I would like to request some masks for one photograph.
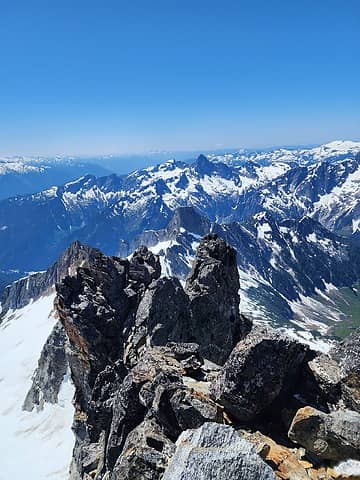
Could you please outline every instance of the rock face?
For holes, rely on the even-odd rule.
[[[163,476],[162,480],[184,480],[205,479],[220,480],[275,480],[275,476],[271,468],[259,457],[251,444],[239,436],[233,428],[215,423],[206,423],[198,429],[186,431],[181,435],[176,443],[177,448],[168,467]]]
[[[123,449],[125,453],[119,457],[111,477],[114,480],[120,479],[127,480],[155,480],[160,478],[164,471],[168,462],[172,455],[174,450],[174,445],[163,433],[160,426],[153,420],[146,419],[132,431],[128,435]]]
[[[251,324],[239,314],[239,277],[236,259],[236,250],[228,245],[215,234],[209,234],[203,239],[198,248],[196,258],[186,283],[185,291],[190,299],[190,306],[192,313],[192,338],[199,343],[204,356],[215,363],[223,364],[238,340],[246,335],[251,328]]]
[[[31,300],[36,300],[40,297],[49,293],[55,286],[59,282],[67,276],[75,274],[78,267],[90,267],[97,257],[101,255],[100,251],[84,245],[76,240],[47,271],[35,274],[18,281],[6,288],[3,297],[3,315],[10,309],[21,308]],[[24,401],[23,409],[29,411],[35,408],[42,409],[45,403],[56,403],[61,385],[68,368],[68,361],[65,349],[68,339],[62,324],[58,322],[53,329],[44,346],[33,378],[32,385]]]
[[[65,346],[67,338],[63,327],[59,321],[53,329],[44,346],[38,363],[38,367],[34,375],[32,385],[28,393],[24,402],[23,409],[29,411],[33,410],[34,407],[43,408],[44,403],[56,403],[61,385],[68,368],[68,364],[65,351]]]
[[[189,332],[190,324],[190,317],[189,300],[184,291],[180,283],[177,279],[163,277],[156,280],[150,284],[139,304],[136,314],[135,324],[127,343],[127,359],[132,365],[136,360],[136,358],[146,346],[165,345],[168,341],[179,342],[188,341],[190,338]]]
[[[76,436],[73,465],[71,471],[72,478],[81,478],[85,472],[92,471],[95,465],[100,468],[101,458],[105,461],[105,448],[112,415],[112,404],[114,397],[127,373],[123,362],[124,346],[126,334],[131,327],[135,314],[135,310],[143,293],[151,282],[160,276],[159,260],[145,248],[136,252],[131,261],[114,257],[108,257],[97,251],[90,268],[86,266],[77,268],[75,275],[66,277],[57,287],[56,309],[69,341],[68,359],[74,384],[76,388],[74,429]]]
[[[306,407],[299,410],[294,418],[289,431],[289,437],[304,447],[311,452],[315,453],[318,457],[335,461],[339,461],[349,459],[360,459],[360,414],[352,411],[335,411],[329,414],[324,413],[310,407]]]
[[[306,346],[290,339],[269,329],[254,328],[252,332],[242,341],[238,343],[220,372],[217,379],[212,387],[212,392],[217,402],[221,403],[238,421],[246,422],[252,419],[266,408],[270,406],[283,391],[293,387],[296,383],[296,377],[300,368],[304,361],[307,350]]]

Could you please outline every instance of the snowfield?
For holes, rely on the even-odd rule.
[[[74,438],[71,428],[74,412],[72,404],[74,389],[69,375],[65,378],[59,394],[58,404],[46,404],[42,411],[27,412],[22,410],[23,402],[30,387],[32,376],[37,366],[42,348],[56,321],[52,314],[54,294],[41,298],[19,310],[7,313],[0,327],[0,349],[1,353],[0,372],[0,428],[3,440],[2,449],[2,467],[0,471],[0,480],[23,478],[30,480],[58,480],[68,478],[68,471],[74,443]]]

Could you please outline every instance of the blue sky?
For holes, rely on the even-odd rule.
[[[255,0],[249,1],[173,0],[32,1],[0,0],[0,152],[4,154],[27,154],[139,152],[153,150],[207,149],[239,146],[258,147],[283,144],[312,144],[340,138],[360,140],[360,2],[356,0]]]

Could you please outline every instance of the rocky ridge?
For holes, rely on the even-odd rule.
[[[355,333],[350,340],[339,345],[328,355],[321,355],[271,329],[257,328],[239,314],[239,280],[235,250],[214,233],[201,240],[193,267],[184,288],[175,278],[161,278],[160,259],[145,248],[139,248],[130,260],[106,256],[96,250],[90,264],[79,266],[57,285],[56,307],[65,337],[65,355],[76,390],[74,400],[75,412],[73,428],[76,439],[70,475],[71,480],[112,480],[211,479],[316,479],[351,478],[331,468],[341,459],[356,458],[357,436],[358,361],[350,352],[357,351],[359,333]],[[337,425],[331,431],[320,428],[309,443],[305,423],[297,420],[310,405],[325,425]],[[50,379],[54,363],[41,361],[29,398],[34,402],[51,400],[35,393]],[[311,445],[330,445],[324,457]],[[352,449],[347,448],[347,436],[351,435]],[[55,330],[47,345],[54,342]],[[348,418],[352,419],[352,430],[348,426]]]

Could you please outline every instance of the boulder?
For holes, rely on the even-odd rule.
[[[239,314],[239,304],[240,300],[239,293],[239,277],[236,258],[236,251],[215,234],[209,234],[203,238],[198,248],[195,261],[186,282],[185,291],[189,297],[192,316],[191,332],[192,340],[200,345],[203,356],[209,360],[219,364],[223,364],[238,341],[246,335],[251,327],[251,323]]]
[[[275,480],[275,476],[271,468],[263,461],[249,442],[239,436],[232,427],[213,423],[206,423],[196,430],[188,430],[182,433],[176,443],[176,450],[161,480],[205,480],[209,479],[216,480]]]
[[[254,328],[250,334],[235,347],[211,388],[215,400],[221,404],[240,422],[247,422],[251,420],[272,404],[280,394],[296,386],[296,378],[306,356],[307,347],[271,329],[259,328]]]
[[[327,354],[320,355],[308,363],[311,383],[312,381],[313,388],[317,389],[322,399],[322,403],[326,403],[330,409],[335,406],[347,408],[356,411],[360,413],[360,328],[343,341],[338,344]],[[313,397],[311,402],[314,403]]]
[[[308,406],[303,408],[299,409],[290,427],[289,434],[289,438],[302,446],[312,453],[316,454],[319,458],[331,460],[335,462],[350,459],[360,459],[360,414],[349,410],[341,410],[332,412],[327,414]]]
[[[149,285],[152,281],[159,278],[161,274],[161,267],[159,257],[154,255],[144,246],[140,246],[133,254],[129,263],[129,279],[131,284],[133,288],[137,289],[141,288],[143,289]]]

